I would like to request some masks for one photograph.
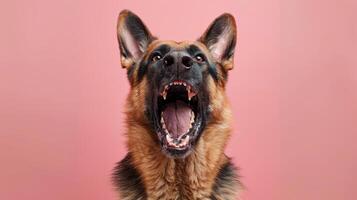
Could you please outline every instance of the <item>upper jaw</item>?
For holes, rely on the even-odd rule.
[[[189,82],[182,80],[174,80],[164,85],[161,90],[160,95],[165,100],[166,100],[168,92],[170,88],[170,87],[175,86],[184,86],[186,89],[187,93],[187,97],[190,102],[192,98],[193,97],[197,95],[197,93],[194,89],[194,88]]]

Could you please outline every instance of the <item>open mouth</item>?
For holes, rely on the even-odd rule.
[[[158,134],[164,150],[170,154],[170,155],[177,156],[183,155],[188,152],[198,134],[201,124],[200,112],[199,110],[197,92],[193,89],[192,85],[185,81],[177,80],[164,85],[160,93],[158,100],[159,129]]]

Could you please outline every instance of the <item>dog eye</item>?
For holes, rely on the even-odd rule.
[[[195,60],[199,62],[204,62],[205,60],[203,55],[199,54],[195,56]]]
[[[158,54],[154,55],[152,58],[153,63],[154,62],[158,61],[162,59],[162,56]]]

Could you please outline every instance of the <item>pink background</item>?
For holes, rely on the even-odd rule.
[[[231,12],[238,20],[239,44],[236,52],[235,69],[230,73],[228,91],[235,118],[234,134],[226,151],[241,168],[242,180],[248,189],[242,194],[244,200],[353,200],[357,198],[356,182],[357,178],[357,124],[357,26],[356,1],[261,0],[217,1],[142,1],[112,1],[65,0],[59,1],[37,0],[27,1],[11,0],[0,3],[0,68],[0,200],[34,199],[69,200],[82,200],[115,199],[116,195],[110,182],[110,174],[115,162],[120,160],[125,154],[123,131],[123,105],[128,89],[125,71],[120,68],[115,26],[118,12],[127,7],[142,17],[153,33],[164,39],[196,39],[215,17],[224,12]]]

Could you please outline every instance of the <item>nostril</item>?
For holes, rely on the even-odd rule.
[[[187,56],[183,56],[181,62],[182,60],[182,63],[185,67],[186,69],[190,69],[193,64],[193,61],[191,57]]]
[[[165,66],[169,66],[173,64],[174,62],[174,58],[171,56],[169,55],[164,58],[164,62]]]

